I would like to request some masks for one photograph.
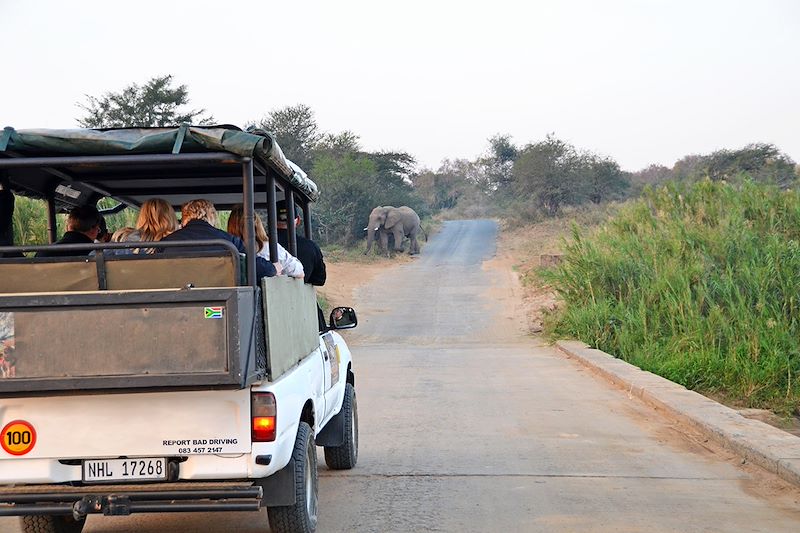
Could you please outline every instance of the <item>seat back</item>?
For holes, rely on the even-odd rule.
[[[13,260],[13,262],[0,261],[0,293],[25,293],[48,292],[81,291],[92,291],[98,289],[97,269],[93,261],[89,261],[84,258],[63,258],[58,260],[54,259]]]
[[[211,251],[164,255],[156,254],[148,255],[142,254],[81,257],[12,259],[0,261],[0,293],[49,293],[79,291],[116,290],[179,289],[189,285],[199,288],[222,287],[234,287],[239,285],[240,266],[229,253]]]
[[[172,288],[182,288],[188,285],[199,288],[220,287],[233,287],[238,285],[238,265],[234,266],[230,254],[211,256],[182,257],[173,255],[167,256],[115,256],[106,262],[107,290],[165,289]]]

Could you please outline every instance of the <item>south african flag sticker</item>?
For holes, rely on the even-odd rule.
[[[204,307],[204,317],[207,319],[222,319],[224,312],[224,307]]]

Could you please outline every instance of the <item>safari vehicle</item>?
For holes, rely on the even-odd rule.
[[[319,332],[314,287],[287,277],[256,278],[253,222],[246,228],[246,256],[225,240],[160,243],[157,251],[176,246],[170,253],[116,254],[110,251],[142,243],[58,245],[83,256],[34,259],[30,255],[49,246],[0,247],[0,338],[4,370],[0,375],[0,516],[19,516],[25,532],[80,532],[88,514],[121,515],[152,512],[256,511],[265,506],[271,531],[314,531],[317,521],[317,446],[323,446],[326,463],[332,469],[353,469],[358,455],[357,411],[351,353],[337,331]],[[56,240],[57,213],[107,197],[120,202],[113,210],[135,208],[151,197],[163,198],[176,208],[192,198],[208,198],[221,210],[243,202],[246,220],[252,221],[257,209],[265,211],[271,257],[277,258],[276,200],[285,199],[291,221],[297,209],[304,211],[305,233],[310,233],[310,205],[319,195],[315,184],[283,155],[274,138],[264,132],[246,132],[231,126],[196,127],[185,125],[178,128],[90,130],[6,130],[0,136],[0,175],[15,193],[47,201],[50,243]],[[356,327],[353,308],[336,308],[331,314],[330,330]],[[289,251],[296,247],[295,228],[289,229]],[[192,251],[200,245],[214,244],[212,251]]]

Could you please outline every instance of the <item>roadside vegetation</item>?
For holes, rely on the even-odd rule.
[[[800,244],[800,193],[746,180],[741,186],[707,180],[693,184],[673,184],[654,190],[646,190],[642,198],[625,207],[593,237],[587,239],[576,226],[559,267],[543,274],[562,297],[565,306],[545,323],[553,336],[577,339],[695,390],[718,396],[734,404],[772,409],[785,414],[795,411],[800,401]]]

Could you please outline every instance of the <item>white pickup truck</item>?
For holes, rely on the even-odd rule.
[[[358,419],[351,351],[336,330],[357,326],[354,309],[338,306],[320,333],[314,287],[284,276],[257,280],[252,223],[244,255],[229,241],[176,241],[159,245],[155,253],[130,254],[131,243],[61,245],[60,250],[75,255],[44,258],[18,257],[46,246],[0,247],[0,516],[19,516],[24,532],[80,532],[88,514],[121,515],[152,512],[255,511],[266,506],[271,532],[312,532],[317,526],[317,445],[322,447],[329,469],[353,469],[358,457]],[[48,201],[52,243],[57,212],[110,197],[133,209],[150,197],[162,197],[174,206],[200,195],[223,209],[243,202],[246,220],[253,219],[257,208],[265,210],[270,243],[277,243],[275,201],[285,199],[290,213],[302,208],[309,234],[310,203],[318,196],[315,184],[285,159],[273,138],[263,132],[247,133],[233,127],[184,127],[146,130],[7,130],[0,142],[0,176],[14,192]],[[296,247],[293,227],[289,234],[290,252]]]

